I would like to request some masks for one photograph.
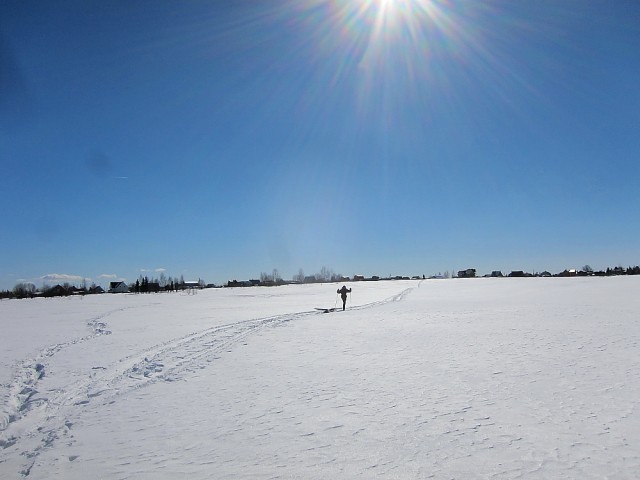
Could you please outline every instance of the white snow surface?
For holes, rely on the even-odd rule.
[[[197,293],[104,295],[0,302],[0,478],[211,479],[331,478],[458,479],[634,479],[640,476],[640,277],[615,278],[479,279],[362,282],[346,284],[354,289],[346,311],[323,314],[313,307],[334,307],[338,284],[204,290]]]

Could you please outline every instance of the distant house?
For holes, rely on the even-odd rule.
[[[458,278],[475,278],[476,276],[476,269],[471,268],[464,270],[458,271]]]
[[[503,275],[501,271],[492,271],[491,276],[492,277],[503,277]]]
[[[100,286],[90,287],[89,292],[91,294],[100,294],[105,293],[104,289]]]
[[[119,281],[121,282],[110,282],[109,293],[127,293],[129,292],[129,288],[125,282]]]
[[[556,275],[559,277],[573,277],[577,275],[577,273],[576,269],[566,269],[558,274]]]
[[[250,282],[252,281],[238,281],[234,279],[227,282],[227,287],[248,287],[255,286]]]
[[[354,275],[353,278],[354,281],[364,281],[365,278],[364,275]]]
[[[43,296],[48,297],[68,296],[72,293],[70,288],[66,288],[58,284],[51,288],[47,290],[43,293]]]
[[[511,277],[515,277],[518,278],[525,277],[526,275],[524,271],[513,271],[507,276]]]

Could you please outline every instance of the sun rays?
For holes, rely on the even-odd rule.
[[[425,81],[437,80],[439,67],[436,62],[448,62],[457,57],[468,41],[459,13],[445,1],[432,0],[331,0],[329,21],[339,29],[339,36],[329,38],[331,42],[339,42],[344,48],[344,65],[357,66],[355,72],[360,79],[359,98],[370,98],[383,89],[404,90],[408,95],[420,84],[424,86]],[[340,69],[353,73],[354,69]],[[347,48],[356,44],[359,48]]]

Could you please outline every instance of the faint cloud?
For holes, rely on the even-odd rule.
[[[115,274],[102,274],[97,277],[100,279],[115,279],[119,277]]]
[[[105,282],[126,282],[127,280],[126,278],[119,276],[115,274],[102,274],[98,276],[98,280]]]
[[[92,279],[76,275],[61,274],[51,273],[53,274],[48,274],[41,277],[40,276],[40,280],[47,282],[55,282],[57,283],[62,282],[66,282],[70,283],[75,282],[81,282],[85,280],[89,281]]]
[[[164,272],[167,270],[165,268],[161,267],[157,268],[151,269],[144,268],[141,268],[139,271],[143,273],[159,273]]]

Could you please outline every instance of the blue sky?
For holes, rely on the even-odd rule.
[[[84,277],[103,285],[115,277],[129,280],[158,271],[217,283],[256,277],[275,268],[287,279],[302,269],[309,275],[326,266],[345,275],[431,274],[473,267],[483,274],[494,270],[558,271],[587,264],[599,268],[640,264],[640,161],[640,3],[633,1],[518,1],[340,0],[39,2],[6,0],[0,6],[0,201],[3,207],[0,235],[0,288],[12,288],[17,281],[54,284],[58,279]]]

